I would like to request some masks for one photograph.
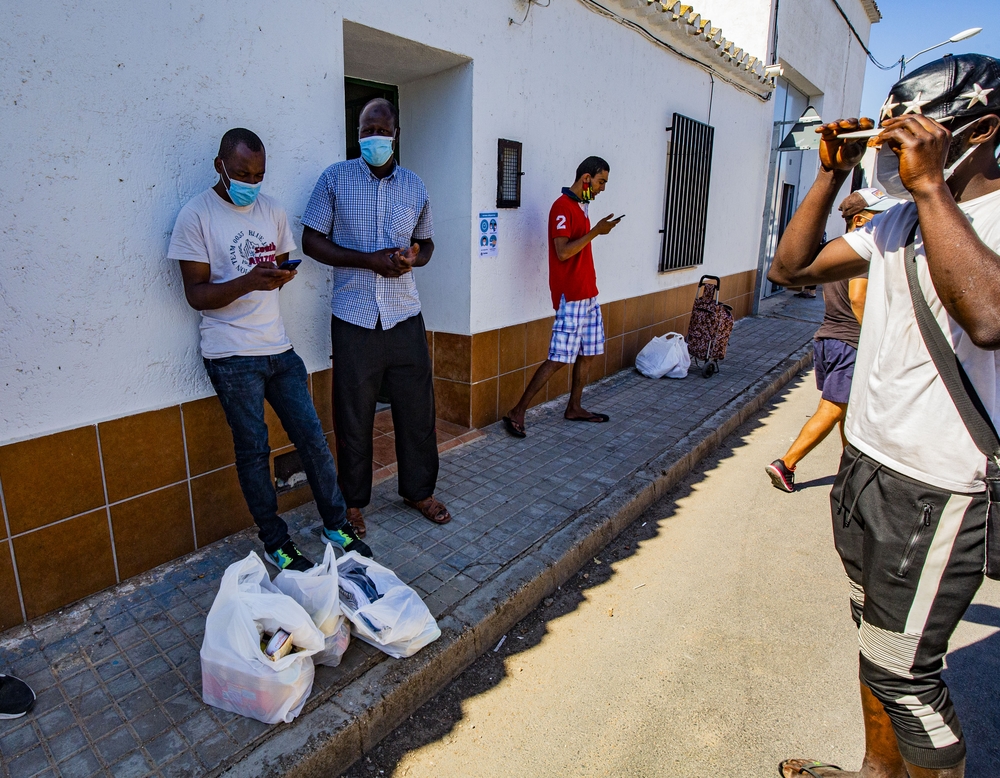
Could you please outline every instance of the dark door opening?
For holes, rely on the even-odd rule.
[[[795,185],[784,183],[782,189],[778,231],[778,237],[779,241],[790,221],[794,212],[795,196]]]
[[[782,186],[778,225],[777,226],[777,237],[779,242],[794,213],[795,207],[795,194],[796,186],[785,182]],[[769,288],[766,296],[780,291],[782,287],[767,280]]]
[[[364,107],[370,100],[380,97],[390,101],[399,111],[399,91],[397,86],[347,77],[345,81],[346,139],[346,160],[360,158],[360,149],[358,135],[360,113]],[[395,155],[397,163],[400,163],[398,143]]]

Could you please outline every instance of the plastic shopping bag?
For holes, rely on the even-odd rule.
[[[687,375],[691,360],[686,342],[681,334],[672,332],[662,336],[653,338],[640,352],[636,358],[635,366],[640,373],[651,378],[683,378]]]
[[[337,563],[341,608],[352,624],[352,630],[355,636],[395,658],[409,657],[440,636],[441,632],[429,610],[414,590],[407,586],[390,570],[354,552],[348,552]]]
[[[334,633],[325,638],[325,649],[314,656],[314,663],[332,667],[338,667],[349,645],[351,633],[351,626],[342,613],[337,622],[337,626]]]
[[[311,691],[314,677],[313,655],[324,648],[324,637],[305,610],[291,598],[280,592],[270,581],[262,560],[252,551],[246,558],[229,566],[222,579],[220,587],[207,618],[205,635],[200,653],[202,672],[203,698],[207,704],[267,723],[290,722],[298,715]],[[279,628],[290,633],[294,652],[273,661],[266,657],[261,648],[261,636],[274,634]]]
[[[322,562],[307,571],[282,570],[273,581],[274,586],[302,606],[325,637],[325,648],[312,656],[315,665],[338,666],[349,642],[350,632],[340,607],[336,561],[332,545],[327,544]]]

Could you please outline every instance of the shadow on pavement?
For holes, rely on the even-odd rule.
[[[830,475],[795,484],[796,491],[800,491],[811,488],[818,487],[831,487],[835,479],[835,474]]]
[[[410,753],[445,738],[454,730],[462,726],[464,701],[486,692],[499,685],[516,666],[510,659],[540,644],[548,632],[548,623],[575,611],[587,598],[587,590],[606,584],[614,575],[613,564],[633,555],[642,543],[657,536],[661,526],[675,516],[678,503],[690,495],[706,475],[746,443],[746,439],[773,413],[792,389],[812,378],[810,373],[793,380],[760,411],[730,435],[720,447],[707,456],[662,499],[655,504],[656,520],[638,519],[614,539],[595,557],[507,633],[501,645],[480,657],[455,680],[419,709],[402,725],[343,774],[343,778],[363,778],[394,775],[400,761]],[[826,477],[807,482],[806,486],[821,486]],[[761,479],[766,478],[762,462]]]
[[[995,778],[1000,772],[1000,632],[995,632],[988,637],[947,654],[944,678],[950,689],[968,745],[966,778]],[[983,604],[972,604],[965,614],[964,621],[1000,629],[1000,608]]]
[[[384,740],[343,774],[345,778],[394,775],[401,761],[409,754],[444,738],[464,724],[464,702],[499,685],[512,672],[516,672],[516,661],[508,661],[541,643],[548,633],[548,623],[575,611],[587,598],[588,590],[606,583],[615,575],[612,564],[633,555],[643,542],[659,535],[660,527],[674,517],[679,502],[687,498],[706,475],[746,443],[746,439],[780,406],[788,392],[812,376],[808,374],[795,379],[764,408],[732,434],[717,450],[708,456],[656,505],[657,520],[638,519],[605,547],[603,551],[509,631],[499,650],[488,651]],[[948,654],[944,677],[951,690],[969,745],[966,778],[997,778],[1000,761],[1000,631],[987,638]],[[1000,628],[1000,608],[974,603],[963,617],[969,622]],[[798,489],[831,487],[835,476],[831,474],[796,485]]]

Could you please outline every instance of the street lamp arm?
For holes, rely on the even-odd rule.
[[[908,64],[915,59],[923,54],[952,42],[950,39],[934,45],[930,47],[926,48],[907,58],[901,58],[901,62],[903,65]]]
[[[899,61],[900,67],[900,79],[905,73],[905,66],[921,55],[939,47],[966,39],[972,37],[980,32],[982,28],[970,28],[954,35],[948,39],[939,43],[924,49],[909,57],[902,56]]]

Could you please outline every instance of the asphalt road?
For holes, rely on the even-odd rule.
[[[846,578],[832,545],[827,493],[841,452],[835,434],[798,466],[799,491],[790,495],[774,490],[762,467],[783,453],[819,399],[810,375],[803,378],[654,507],[509,634],[497,652],[489,652],[349,771],[348,776],[462,777],[557,776],[663,776],[689,778],[774,776],[778,760],[794,756],[822,759],[857,770],[863,751],[857,684],[857,639],[848,611]],[[1000,777],[1000,583],[987,581],[952,641],[947,673],[970,743],[969,778]]]

